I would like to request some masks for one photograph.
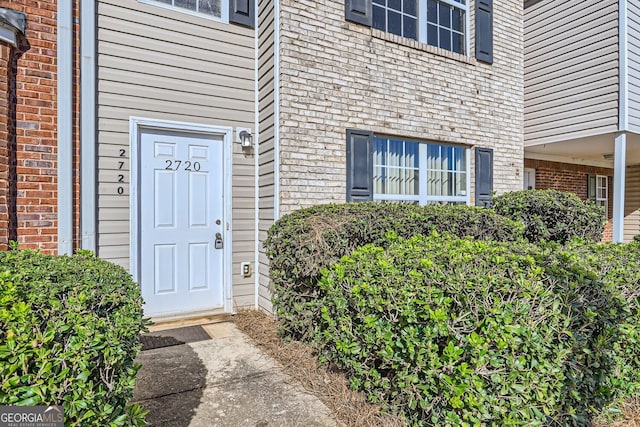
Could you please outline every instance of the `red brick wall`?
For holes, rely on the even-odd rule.
[[[573,192],[583,200],[587,200],[587,176],[591,174],[608,176],[608,219],[603,236],[603,240],[612,241],[612,227],[613,193],[613,169],[600,167],[564,163],[530,159],[525,159],[525,168],[531,168],[536,170],[535,175],[535,181],[536,189],[553,189],[561,191]]]
[[[9,132],[9,84],[11,77],[11,62],[12,48],[0,41],[0,250],[4,250],[8,248],[9,234],[9,215],[8,204],[9,182],[8,178],[9,164],[9,154],[8,150]]]
[[[56,42],[56,2],[52,0],[46,1],[11,1],[7,6],[25,13],[27,17],[27,29],[26,38],[30,47],[17,61],[16,88],[16,153],[17,195],[16,205],[17,215],[18,241],[21,247],[37,248],[47,252],[55,252],[57,248],[57,103],[56,93],[57,77],[56,61],[57,57]]]
[[[36,248],[48,253],[57,253],[57,205],[58,201],[57,182],[57,24],[56,20],[57,0],[0,0],[0,6],[26,13],[27,29],[23,42],[22,53],[14,63],[14,92],[6,91],[2,84],[4,75],[0,77],[0,249],[7,233],[17,240],[22,248]],[[79,74],[77,68],[79,61],[78,20],[76,18],[75,37],[74,112],[74,242],[79,241],[78,211],[79,207],[78,156],[79,135],[78,131],[78,90]],[[3,167],[12,162],[4,160],[2,141],[11,140],[11,132],[3,123],[8,122],[10,127],[12,120],[15,127],[13,138],[15,142],[15,174],[13,181],[15,201],[3,204]],[[2,106],[3,93],[15,98],[8,103],[13,103],[15,118],[9,117]],[[3,215],[3,206],[15,209],[14,224]],[[75,16],[78,17],[79,0],[74,2]]]

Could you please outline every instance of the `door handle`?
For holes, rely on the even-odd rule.
[[[221,233],[217,232],[215,236],[215,249],[222,249],[223,247],[223,242]]]

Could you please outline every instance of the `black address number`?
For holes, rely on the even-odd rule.
[[[165,160],[166,165],[164,170],[169,170],[176,171],[181,169],[187,171],[200,171],[201,166],[199,162],[184,161],[178,160]]]

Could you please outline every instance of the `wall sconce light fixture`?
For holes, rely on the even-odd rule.
[[[237,128],[236,131],[238,135],[239,141],[241,145],[241,147],[245,148],[249,148],[252,147],[253,143],[253,136],[250,129],[246,128]]]

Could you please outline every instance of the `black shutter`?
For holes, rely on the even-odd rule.
[[[346,179],[347,191],[346,198],[347,202],[354,202],[369,201],[373,200],[373,132],[354,130],[347,130],[346,169],[347,175]]]
[[[372,25],[372,5],[371,0],[345,0],[345,18],[350,21],[371,27]]]
[[[233,23],[249,27],[254,29],[255,7],[254,0],[229,0],[229,21]]]
[[[493,64],[493,13],[492,0],[476,0],[475,21],[475,41],[476,59],[489,64]]]
[[[591,174],[587,174],[587,198],[590,200],[596,200],[596,175]]]
[[[475,148],[475,205],[478,206],[490,207],[493,194],[493,149],[485,148]]]

